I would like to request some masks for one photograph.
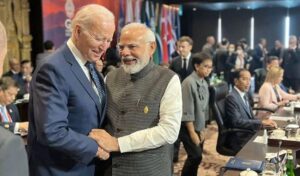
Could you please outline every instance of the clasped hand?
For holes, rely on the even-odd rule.
[[[101,159],[105,160],[109,158],[109,153],[119,151],[119,147],[118,142],[116,138],[112,136],[104,130],[102,129],[91,129],[93,130],[89,133],[89,137],[90,137],[96,141],[99,146],[97,154],[97,156]]]

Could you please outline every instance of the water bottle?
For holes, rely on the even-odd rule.
[[[286,176],[295,176],[294,169],[294,164],[293,159],[292,150],[287,150],[288,158],[287,156],[286,169]]]

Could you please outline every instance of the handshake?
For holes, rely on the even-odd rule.
[[[107,160],[110,156],[110,152],[116,152],[120,150],[117,138],[112,136],[104,130],[102,129],[91,129],[93,130],[89,133],[89,137],[93,139],[97,142],[98,146],[98,150],[96,155],[99,159],[103,160]]]

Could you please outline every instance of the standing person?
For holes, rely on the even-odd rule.
[[[93,176],[95,168],[93,160],[96,156],[102,159],[107,159],[110,155],[105,152],[97,145],[96,141],[87,136],[92,128],[100,128],[104,120],[106,105],[106,96],[102,78],[95,70],[94,64],[104,53],[109,46],[112,39],[115,28],[114,20],[114,15],[104,7],[96,4],[91,4],[83,7],[78,11],[72,21],[72,35],[65,45],[50,56],[38,66],[33,76],[30,89],[29,112],[29,128],[28,141],[30,172],[31,176]]]
[[[3,176],[17,176],[21,175],[23,176],[27,176],[29,175],[27,157],[23,141],[20,137],[16,136],[7,130],[1,127],[0,128],[0,175]],[[2,76],[3,70],[3,65],[4,61],[7,51],[7,38],[5,29],[3,25],[0,20],[0,77]]]
[[[15,81],[19,82],[22,78],[21,69],[20,61],[16,58],[10,58],[9,60],[9,64],[10,70],[3,74],[3,76],[7,76],[12,77]]]
[[[180,126],[182,111],[182,106],[181,89],[179,77],[173,72],[166,68],[154,64],[153,60],[151,59],[156,48],[155,35],[148,27],[143,24],[137,23],[132,23],[125,26],[121,31],[119,45],[122,67],[114,70],[109,73],[106,78],[108,102],[106,131],[99,129],[93,130],[90,134],[91,137],[95,138],[104,149],[109,152],[115,152],[112,156],[111,170],[109,175],[116,176],[172,176],[172,145],[178,137]]]
[[[253,52],[253,60],[251,61],[250,70],[251,74],[253,74],[254,70],[258,68],[263,68],[265,60],[265,57],[267,54],[268,53],[266,48],[267,44],[267,40],[265,38],[261,38],[259,43],[255,48]]]
[[[205,78],[208,77],[212,70],[212,59],[210,55],[206,53],[202,52],[195,55],[192,59],[192,64],[195,71],[183,81],[182,86],[183,109],[182,124],[180,132],[180,138],[183,144],[188,156],[183,167],[182,176],[197,176],[197,171],[202,159],[204,136],[205,123],[208,118],[209,106],[209,95],[208,84]]]
[[[44,42],[44,52],[37,54],[36,59],[36,66],[43,60],[48,56],[54,52],[55,50],[54,43],[50,40],[48,40]]]
[[[211,57],[213,57],[215,52],[215,40],[214,36],[207,36],[205,45],[203,45],[202,50],[202,51],[207,53],[211,55]]]
[[[191,64],[191,60],[192,54],[191,52],[193,47],[193,41],[190,37],[186,36],[182,36],[178,41],[178,46],[179,56],[175,57],[172,61],[169,67],[170,69],[179,75],[181,82],[188,76],[193,72],[193,68]]]
[[[189,76],[193,71],[193,67],[191,63],[192,53],[191,53],[193,46],[193,40],[188,36],[182,36],[177,42],[177,44],[179,56],[175,57],[172,61],[169,67],[170,69],[179,75],[181,83],[187,76]],[[178,138],[176,142],[174,144],[174,155],[173,162],[178,162],[179,153],[180,147],[180,139]]]
[[[284,74],[283,84],[288,88],[292,88],[295,92],[300,92],[300,50],[297,46],[297,37],[295,36],[290,36],[289,41],[289,48],[285,49],[284,52],[283,57],[283,61],[282,66],[285,71]]]

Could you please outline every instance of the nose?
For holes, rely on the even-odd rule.
[[[121,51],[120,49],[120,56],[125,57],[125,56],[129,56],[130,55],[130,51],[128,47],[124,47]]]

